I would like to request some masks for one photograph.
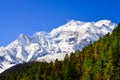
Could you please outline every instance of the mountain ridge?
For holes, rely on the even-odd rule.
[[[119,35],[120,28],[120,24],[118,24],[118,26],[113,30],[111,34],[109,33],[108,33],[98,40],[86,46],[81,50],[83,51],[75,51],[73,54],[73,51],[70,55],[66,55],[64,59],[65,60],[60,61],[57,59],[53,62],[48,63],[46,62],[40,62],[36,61],[30,62],[25,63],[16,65],[6,70],[2,73],[0,75],[0,80],[27,80],[49,80],[120,80],[120,39],[120,33]]]
[[[49,33],[45,32],[37,32],[32,36],[30,37],[24,34],[22,34],[14,41],[7,46],[5,47],[0,48],[0,57],[2,57],[0,60],[0,72],[1,72],[6,69],[6,65],[7,67],[7,68],[12,65],[13,65],[26,62],[35,61],[46,61],[48,62],[53,61],[56,59],[63,60],[65,55],[68,53],[73,52],[77,50],[82,50],[82,48],[86,46],[91,42],[93,42],[97,40],[101,37],[108,33],[108,32],[111,33],[112,31],[116,26],[116,24],[111,22],[110,20],[101,20],[97,22],[87,22],[71,20],[71,21],[64,25],[54,29]],[[5,61],[3,60],[6,59],[10,62]],[[7,62],[7,66],[6,64]]]

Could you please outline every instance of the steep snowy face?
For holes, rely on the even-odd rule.
[[[80,50],[89,43],[92,42],[93,42],[99,39],[99,37],[101,37],[109,32],[110,33],[111,33],[113,29],[114,29],[116,25],[110,21],[108,20],[103,20],[96,22],[87,22],[75,21],[73,20],[71,21],[66,24],[55,29],[50,33],[53,38],[53,39],[55,43],[56,44],[57,44],[63,53],[66,52],[68,53],[72,51],[79,50]]]
[[[0,72],[1,72],[10,67],[16,64],[32,61],[38,60],[39,61],[48,61],[46,62],[54,61],[56,58],[60,60],[63,60],[65,55],[71,53],[69,52],[73,52],[77,50],[82,50],[82,48],[86,46],[91,42],[93,42],[97,40],[101,37],[108,33],[108,32],[111,33],[112,31],[116,26],[116,24],[111,22],[112,21],[106,20],[101,20],[97,22],[87,22],[71,20],[71,21],[64,25],[52,30],[50,33],[42,32],[37,32],[32,36],[30,37],[24,34],[21,34],[17,39],[7,46],[5,47],[0,47]]]

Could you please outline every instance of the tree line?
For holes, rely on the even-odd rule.
[[[1,74],[0,75],[0,80],[120,80],[120,31],[120,24],[118,24],[118,26],[113,30],[112,34],[109,33],[104,36],[97,41],[92,44],[91,43],[87,46],[82,49],[82,51],[76,51],[75,53],[71,53],[70,56],[67,54],[62,62],[56,59],[55,62],[49,62],[51,63],[43,62],[31,62],[17,65],[7,70]]]

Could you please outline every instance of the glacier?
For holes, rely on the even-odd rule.
[[[79,50],[81,51],[83,47],[87,46],[90,43],[92,43],[96,41],[101,37],[102,37],[109,32],[110,33],[112,33],[113,30],[117,25],[109,20],[102,20],[95,22],[88,22],[72,20],[70,21],[64,25],[60,26],[57,28],[53,29],[50,33],[44,32],[37,32],[31,36],[25,35],[27,34],[22,34],[14,41],[7,46],[5,47],[0,47],[0,73],[14,65],[21,63],[33,61],[44,61],[49,62],[57,60],[55,59],[62,60],[63,60],[66,54],[70,54],[72,52],[76,52],[74,51]]]

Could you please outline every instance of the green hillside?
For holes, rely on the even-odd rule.
[[[64,59],[64,61],[60,61],[56,60],[53,64],[53,62],[49,63],[43,62],[33,62],[21,64],[15,66],[9,69],[0,75],[0,80],[120,80],[120,23],[114,30],[111,35],[110,33],[109,33],[102,38],[92,44],[91,44],[84,48],[83,49],[80,53],[80,51],[76,51],[75,53],[71,53],[71,55],[70,56],[66,55],[66,56]]]

